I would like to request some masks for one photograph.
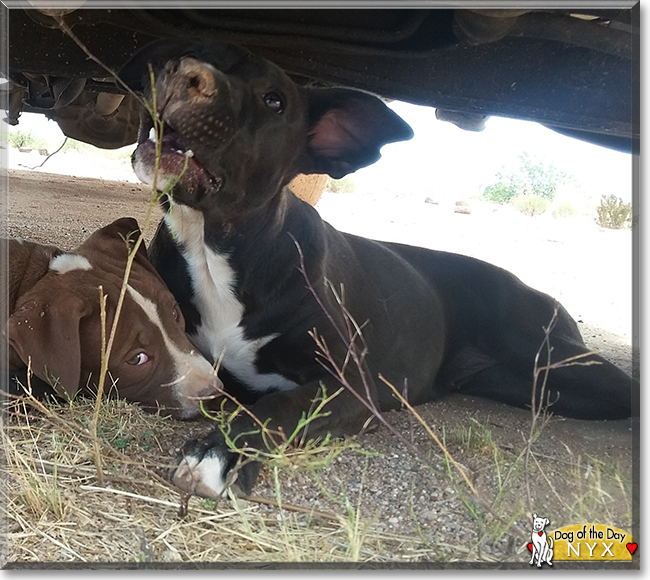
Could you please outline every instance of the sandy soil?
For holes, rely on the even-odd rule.
[[[579,321],[587,343],[629,372],[632,368],[631,329],[631,237],[629,232],[606,232],[584,222],[544,221],[476,206],[470,215],[454,214],[453,208],[416,202],[376,201],[325,195],[317,207],[334,226],[372,237],[390,239],[471,254],[509,268],[525,281],[558,297]],[[369,457],[347,451],[320,474],[327,489],[345,489],[377,531],[420,535],[434,557],[466,557],[470,560],[526,561],[525,542],[508,532],[495,541],[489,532],[496,524],[495,519],[475,516],[454,482],[444,475],[443,455],[406,411],[389,413],[389,422],[433,459],[442,474],[422,467],[385,427],[355,438],[356,443],[378,455]],[[591,422],[552,418],[533,447],[531,509],[550,518],[551,527],[594,520],[632,531],[632,513],[639,504],[632,501],[633,467],[638,430],[630,421]],[[132,216],[144,224],[148,209],[149,190],[137,184],[9,169],[7,209],[7,234],[71,249],[95,229],[119,217]],[[505,514],[512,515],[520,529],[529,531],[527,492],[523,478],[514,478],[505,486],[498,468],[515,464],[530,430],[530,413],[485,400],[453,395],[442,401],[421,406],[418,410],[440,438],[445,436],[449,449],[484,497]],[[318,509],[337,509],[306,475],[288,475],[284,484],[285,501]],[[494,447],[479,448],[461,439],[470,424],[489,430]],[[166,442],[170,455],[181,446],[188,429],[198,434],[209,427],[200,423],[179,423],[175,439]],[[273,496],[270,473],[264,470],[255,494]],[[152,235],[160,212],[154,208],[146,236]]]

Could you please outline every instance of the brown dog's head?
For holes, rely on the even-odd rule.
[[[79,388],[95,389],[102,365],[102,342],[109,340],[122,287],[129,252],[141,234],[136,220],[124,217],[95,232],[73,252],[60,254],[52,258],[48,272],[27,292],[19,298],[7,324],[8,341],[26,365],[30,364],[35,375],[53,385],[59,394],[73,395]],[[174,298],[148,260],[143,242],[134,257],[108,362],[107,391],[114,385],[119,396],[139,403],[148,410],[160,410],[179,418],[187,418],[199,412],[199,398],[214,396],[222,386],[211,366],[192,346],[184,332],[184,320]],[[106,304],[105,339],[103,339],[100,301],[103,295]]]
[[[124,66],[119,76],[135,90],[142,92],[164,125],[157,185],[160,191],[174,183],[173,200],[213,214],[223,221],[234,221],[253,211],[264,208],[297,173],[325,173],[338,178],[377,161],[381,146],[413,137],[412,129],[376,96],[359,91],[338,88],[322,89],[299,87],[280,68],[240,47],[188,39],[168,39],[151,43]],[[138,147],[133,156],[134,169],[142,181],[153,185],[156,150],[152,121],[147,112],[143,115]],[[152,91],[150,71],[156,87]]]

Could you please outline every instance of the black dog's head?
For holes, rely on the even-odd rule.
[[[278,67],[240,47],[186,39],[158,40],[147,46],[125,65],[119,76],[132,88],[142,93],[163,124],[163,139],[158,145],[159,157],[157,188],[161,191],[178,179],[173,189],[174,200],[207,211],[218,211],[230,219],[265,205],[298,173],[325,173],[338,178],[376,161],[384,144],[412,138],[412,129],[377,97],[360,91],[344,89],[319,89],[299,87]],[[135,172],[145,182],[153,184],[157,145],[153,137],[153,119],[145,112],[133,161]]]

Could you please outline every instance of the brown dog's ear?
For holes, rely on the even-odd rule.
[[[53,301],[44,301],[30,300],[19,307],[10,317],[7,323],[7,336],[10,344],[16,351],[24,363],[28,365],[31,358],[31,369],[36,376],[52,385],[58,394],[72,396],[79,388],[81,368],[80,322],[82,318],[92,312],[92,306],[80,296],[65,294],[57,296]]]
[[[381,147],[388,143],[410,139],[414,136],[411,127],[376,96],[359,91],[346,89],[306,89],[309,106],[309,123],[308,140],[305,153],[299,158],[297,169],[303,173],[326,173],[337,179],[379,160]]]
[[[133,218],[129,217],[125,217],[114,221],[114,222],[97,230],[78,248],[83,255],[83,248],[99,249],[114,255],[116,244],[124,248],[124,259],[126,260],[127,251],[131,249],[137,240],[142,235],[137,221]],[[138,249],[138,256],[148,261],[148,257],[146,247],[143,240]],[[105,247],[106,243],[110,244],[110,250]]]

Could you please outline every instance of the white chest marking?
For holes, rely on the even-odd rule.
[[[91,270],[92,267],[88,259],[83,256],[76,254],[60,254],[52,259],[50,262],[49,269],[55,271],[60,274],[64,274],[71,271],[80,270]]]
[[[200,211],[176,203],[165,217],[167,225],[183,246],[181,250],[188,266],[194,292],[193,301],[201,316],[201,323],[191,339],[203,354],[214,362],[222,358],[224,367],[246,385],[260,393],[272,388],[287,389],[295,388],[297,384],[276,373],[260,374],[255,365],[258,350],[278,336],[271,335],[253,340],[244,339],[244,331],[240,324],[245,309],[234,293],[235,273],[227,261],[227,257],[207,247],[204,240],[204,220]]]

